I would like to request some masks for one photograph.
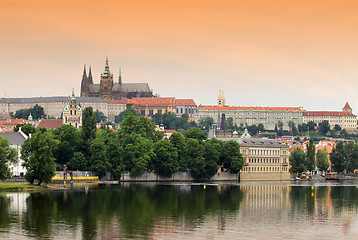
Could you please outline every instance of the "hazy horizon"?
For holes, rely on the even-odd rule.
[[[300,106],[308,110],[341,110],[347,101],[353,109],[353,113],[358,114],[358,97],[355,93],[358,86],[358,46],[358,2],[354,1],[305,0],[295,1],[278,0],[228,1],[176,0],[168,1],[162,0],[148,1],[142,0],[122,1],[108,0],[99,2],[94,0],[80,1],[2,0],[0,11],[0,41],[2,84],[1,97],[69,96],[74,88],[78,97],[84,64],[91,65],[94,83],[99,83],[99,77],[104,68],[106,55],[109,59],[110,70],[114,75],[114,82],[118,81],[118,72],[121,67],[123,83],[147,82],[152,90],[161,96],[172,96],[178,98],[193,98],[198,105],[216,105],[219,90],[224,91],[227,105],[238,106]]]

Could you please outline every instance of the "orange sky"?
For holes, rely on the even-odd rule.
[[[348,100],[354,112],[358,113],[358,39],[358,1],[303,0],[266,1],[254,0],[247,1],[173,0],[157,1],[141,0],[119,1],[105,0],[101,1],[33,0],[1,0],[0,15],[0,68],[2,88],[0,94],[7,97],[69,95],[73,87],[79,93],[83,64],[92,65],[95,82],[99,82],[99,74],[104,68],[105,56],[109,57],[111,71],[117,81],[119,67],[123,68],[123,82],[148,82],[153,91],[163,96],[173,96],[179,98],[194,98],[197,104],[215,104],[220,89],[225,92],[227,104],[239,106],[301,106],[309,110],[340,110]]]

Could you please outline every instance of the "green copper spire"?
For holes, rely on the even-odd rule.
[[[74,89],[72,89],[72,95],[70,99],[70,103],[73,104],[77,103],[76,102],[75,94],[74,93]]]
[[[108,57],[106,57],[105,71],[101,74],[101,76],[106,77],[112,77],[113,76],[109,70]]]

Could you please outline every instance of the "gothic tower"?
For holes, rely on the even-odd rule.
[[[113,83],[113,74],[109,71],[108,58],[107,56],[106,60],[105,71],[101,74],[100,85],[100,97],[106,100],[111,99]]]
[[[119,69],[119,73],[118,82],[121,86],[122,84],[122,78],[121,69]]]
[[[79,96],[84,97],[85,97],[89,96],[89,87],[88,78],[86,72],[86,66],[84,65],[83,75],[81,83],[81,95]]]

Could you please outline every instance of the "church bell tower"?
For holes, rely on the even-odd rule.
[[[106,59],[105,71],[101,74],[100,85],[100,97],[106,100],[111,99],[113,83],[113,74],[109,71],[108,56]]]

